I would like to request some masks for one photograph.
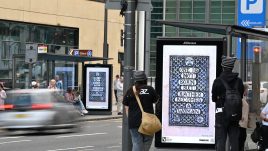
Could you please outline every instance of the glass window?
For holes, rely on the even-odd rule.
[[[162,14],[163,12],[163,8],[160,8],[154,7],[152,13],[155,13]],[[161,16],[162,16],[163,15],[161,15]]]
[[[13,54],[24,54],[26,47],[26,43],[43,44],[48,46],[48,51],[52,53],[63,54],[68,54],[70,48],[78,48],[78,36],[79,32],[78,29],[57,27],[53,26],[40,25],[17,22],[13,22],[0,20],[0,77],[0,81],[4,81],[7,83],[12,83],[12,60]],[[25,65],[25,59],[21,59],[16,62],[15,67],[16,73],[15,78],[16,76],[16,85],[15,83],[16,88],[25,88],[29,85],[26,83],[28,76],[28,71],[24,69],[28,69],[28,65]],[[38,67],[42,67],[42,72],[45,71],[45,67],[40,66]],[[38,76],[32,77],[38,79]],[[36,65],[39,63],[37,61]]]
[[[193,20],[200,20],[204,22],[205,22],[205,14],[194,14],[193,16]]]
[[[177,28],[175,27],[165,26],[165,32],[174,32],[175,33]]]
[[[166,2],[166,6],[167,8],[170,7],[176,7],[176,1],[174,0],[170,0]]]
[[[187,20],[192,20],[192,14],[188,13],[190,14],[185,13],[181,13],[179,17],[180,20],[189,19]]]
[[[166,14],[166,19],[169,20],[176,20],[176,14]]]
[[[192,9],[188,8],[181,7],[180,10],[181,13],[192,13]]]
[[[0,22],[0,40],[9,40],[9,23],[4,22]]]
[[[188,1],[190,0],[181,0],[180,5],[181,8],[191,8],[192,6],[192,0]]]
[[[175,32],[167,32],[164,34],[168,37],[176,37],[177,35],[177,33]]]
[[[12,55],[14,54],[18,54],[25,53],[21,51],[20,44],[19,42],[3,41],[2,40],[1,56],[1,60],[12,60]]]
[[[210,17],[211,20],[215,19],[220,20],[221,20],[221,14],[211,14]]]
[[[235,0],[211,0],[210,3],[210,22],[213,23],[233,24],[235,24],[235,8],[236,10]]]
[[[151,32],[162,32],[162,27],[152,27]]]
[[[212,7],[210,11],[211,14],[220,14],[221,12],[221,8],[219,7]]]
[[[222,11],[225,12],[226,12],[229,13],[227,12],[234,14],[235,10],[235,7],[223,7]]]

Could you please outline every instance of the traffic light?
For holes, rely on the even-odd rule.
[[[261,52],[261,47],[259,46],[255,46],[253,47],[254,57],[254,62],[257,63],[261,63],[261,54],[260,56]]]
[[[120,6],[121,5],[120,15],[123,17],[125,14],[126,9],[127,11],[128,4],[126,0],[121,0]]]

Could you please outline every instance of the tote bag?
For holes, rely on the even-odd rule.
[[[157,116],[154,114],[149,113],[145,112],[144,111],[139,98],[136,92],[136,89],[134,85],[133,87],[133,91],[135,95],[137,101],[139,105],[140,109],[142,113],[142,118],[141,123],[139,127],[138,131],[143,134],[152,136],[153,135],[160,130],[161,130],[161,123]]]

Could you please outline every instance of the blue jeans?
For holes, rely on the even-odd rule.
[[[149,151],[153,140],[153,136],[150,136],[142,134],[138,132],[138,128],[133,128],[135,129],[130,129],[130,132],[132,140],[132,151]]]
[[[73,103],[73,104],[81,113],[84,109],[85,111],[85,108],[81,100],[79,100]]]

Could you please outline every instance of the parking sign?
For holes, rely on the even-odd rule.
[[[241,12],[244,14],[261,14],[263,11],[263,0],[242,0],[241,3]]]
[[[238,3],[238,25],[245,27],[251,28],[255,26],[261,27],[265,26],[265,9],[266,1],[264,0],[239,0]]]

